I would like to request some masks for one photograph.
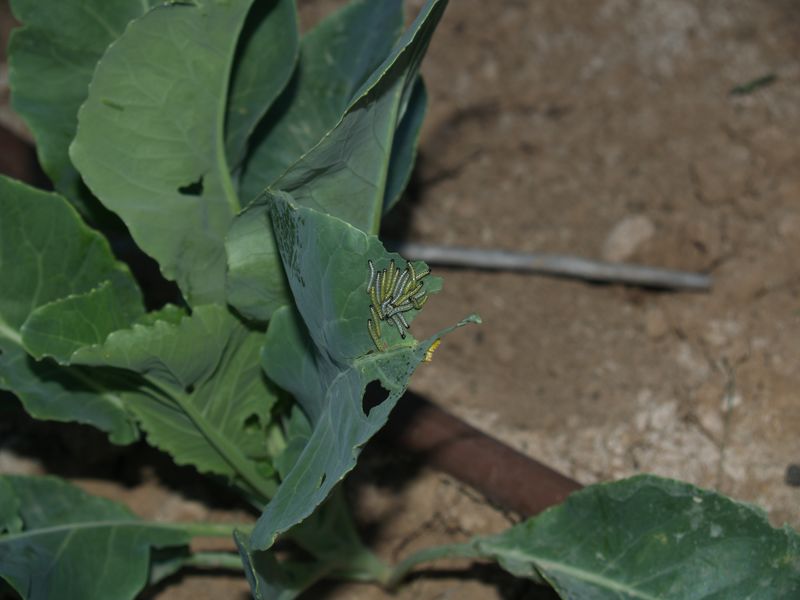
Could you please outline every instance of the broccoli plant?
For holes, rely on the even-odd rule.
[[[13,105],[34,133],[40,163],[56,190],[49,193],[0,177],[0,388],[12,392],[33,418],[93,425],[121,446],[142,438],[175,460],[229,486],[254,508],[254,524],[143,522],[121,504],[93,496],[55,477],[0,476],[0,582],[23,599],[123,600],[188,564],[241,568],[256,599],[293,598],[322,577],[369,581],[392,589],[418,563],[450,555],[496,561],[511,573],[550,585],[564,598],[788,598],[800,595],[800,539],[791,529],[773,529],[759,511],[687,484],[648,476],[586,488],[559,506],[496,535],[422,551],[394,565],[385,564],[361,543],[339,484],[354,467],[364,444],[385,424],[414,371],[453,328],[480,321],[473,315],[418,342],[410,331],[414,318],[443,283],[421,262],[410,262],[384,248],[377,236],[382,216],[399,200],[412,168],[427,99],[418,68],[447,1],[427,0],[406,31],[401,0],[354,0],[300,37],[294,0],[62,0],[11,0],[22,26],[10,41]],[[112,243],[151,256],[181,293],[172,304],[150,308],[129,267],[112,253]],[[193,552],[188,544],[194,536],[233,536],[240,553]],[[366,385],[378,381],[386,398],[366,411],[363,401]]]

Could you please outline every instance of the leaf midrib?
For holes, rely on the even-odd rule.
[[[539,557],[534,553],[504,549],[500,550],[495,550],[491,553],[501,557],[525,563],[531,563],[545,574],[549,575],[549,571],[562,573],[588,583],[594,584],[606,589],[627,594],[633,598],[641,600],[660,600],[659,596],[652,595],[630,586],[579,568],[563,563]]]
[[[0,317],[0,336],[5,337],[17,345],[23,347],[21,334],[10,326]]]
[[[165,524],[139,521],[131,518],[129,519],[120,519],[105,521],[84,521],[44,527],[18,533],[7,534],[0,536],[0,545],[20,540],[59,533],[73,533],[77,530],[88,530],[106,528],[133,527],[140,527],[150,529],[158,529],[166,531],[184,531],[184,528],[171,524]]]

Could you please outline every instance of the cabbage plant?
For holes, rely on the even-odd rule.
[[[91,425],[122,446],[140,439],[237,492],[254,509],[254,524],[168,523],[143,521],[121,504],[90,495],[58,477],[0,476],[0,580],[8,593],[27,600],[123,600],[188,565],[241,569],[257,599],[291,599],[323,577],[365,581],[393,589],[420,562],[454,556],[496,561],[512,574],[551,586],[562,598],[800,598],[800,543],[794,530],[772,528],[760,511],[688,484],[647,476],[587,487],[559,505],[504,532],[419,552],[394,565],[383,562],[360,540],[339,484],[355,466],[362,446],[385,424],[414,371],[453,328],[479,321],[473,314],[420,341],[411,334],[414,318],[443,283],[424,265],[387,251],[377,237],[382,217],[399,201],[412,169],[427,99],[418,68],[447,1],[427,0],[406,30],[401,0],[354,0],[300,36],[294,0],[11,0],[14,13],[23,24],[10,41],[12,104],[35,136],[39,159],[55,190],[49,193],[0,177],[0,388],[13,393],[33,418]],[[149,308],[129,266],[112,252],[112,243],[147,254],[180,292],[173,303]],[[189,544],[196,535],[233,537],[238,553],[194,552]],[[362,397],[373,381],[384,390],[384,400],[366,410]]]

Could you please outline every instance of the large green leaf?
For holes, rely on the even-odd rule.
[[[40,0],[12,0],[11,7],[16,17],[24,26],[14,31],[9,46],[9,70],[13,108],[23,117],[36,139],[40,163],[58,190],[83,209],[86,196],[78,174],[68,158],[68,147],[76,132],[78,109],[85,99],[95,65],[111,42],[119,38],[128,23],[159,2],[155,0],[63,0],[45,3]]]
[[[398,332],[384,325],[383,339],[387,344],[387,352],[377,352],[367,329],[370,300],[366,292],[369,275],[367,261],[372,260],[378,270],[388,267],[390,259],[400,266],[406,264],[399,255],[387,253],[377,239],[339,219],[310,209],[292,207],[287,194],[277,194],[272,200],[272,223],[297,310],[285,306],[275,312],[269,327],[263,353],[264,366],[271,379],[292,393],[314,425],[310,438],[256,525],[250,541],[252,549],[263,550],[271,546],[277,536],[307,518],[354,465],[361,447],[385,423],[389,413],[406,388],[408,380],[434,341],[450,329],[420,343],[408,335],[402,340]],[[365,411],[362,402],[366,384],[377,380],[390,394],[381,404]],[[426,288],[429,293],[439,289],[440,280],[432,277]],[[406,313],[410,322],[416,311]]]
[[[226,477],[262,503],[270,497],[274,489],[274,474],[267,447],[266,433],[277,396],[259,368],[259,354],[263,339],[262,332],[249,330],[224,307],[217,305],[196,307],[192,315],[177,319],[173,313],[162,319],[150,314],[145,322],[112,334],[101,344],[78,349],[67,359],[73,364],[111,367],[136,373],[145,381],[139,388],[137,401],[129,403],[128,409],[135,414],[150,443],[170,453],[178,464],[192,464],[200,471]]]
[[[1,476],[0,484],[0,574],[24,600],[122,600],[135,598],[147,583],[151,548],[186,545],[190,538],[180,527],[142,522],[125,507],[112,501],[91,496],[63,481],[49,477],[36,478],[13,476]]]
[[[310,58],[321,51],[316,46],[328,43],[343,53],[349,52],[359,37],[369,39],[373,51],[382,48],[367,33],[373,20],[388,29],[398,20],[393,12],[383,14],[385,3],[371,2],[357,3],[328,22],[309,41],[302,44],[298,78],[287,89],[285,103],[290,106],[266,135],[265,143],[274,140],[273,144],[259,145],[245,173],[242,190],[255,195],[266,183],[271,190],[290,191],[297,204],[337,216],[368,232],[376,232],[384,207],[392,204],[406,182],[413,158],[418,126],[424,111],[424,97],[415,86],[419,64],[446,4],[446,0],[429,0],[412,25],[384,59],[358,87],[358,81],[373,64],[360,60],[345,63],[357,77],[334,80],[342,91],[331,102],[323,103],[319,100],[320,92],[312,83],[318,77],[317,68],[331,71],[335,64],[322,45],[322,60]],[[229,301],[243,314],[256,320],[267,320],[276,308],[289,301],[288,291],[273,238],[268,230],[264,233],[271,195],[262,193],[235,220],[227,239]],[[335,124],[328,124],[348,93],[344,111]],[[391,159],[396,150],[398,158],[396,166],[390,170]],[[306,62],[312,77],[303,78],[303,70]],[[319,141],[315,140],[325,127],[331,127]],[[273,179],[295,159],[278,179]]]
[[[284,171],[321,140],[324,135],[338,123],[357,89],[385,59],[401,32],[403,23],[402,0],[385,0],[378,2],[367,0],[356,0],[326,18],[303,37],[297,69],[289,86],[258,128],[241,180],[242,199],[249,202],[279,178]]]
[[[144,312],[139,291],[127,267],[115,261],[106,240],[83,224],[75,210],[61,196],[40,191],[0,176],[0,279],[3,283],[0,293],[0,387],[16,393],[29,413],[38,418],[80,422],[93,425],[109,433],[113,442],[128,443],[137,437],[136,429],[123,405],[121,393],[105,376],[78,369],[63,369],[49,361],[36,363],[28,357],[23,346],[23,333],[26,321],[39,311],[48,311],[50,306],[100,291],[112,301],[105,315],[107,319],[92,325],[97,330],[140,315]]]
[[[248,139],[259,121],[284,88],[294,70],[298,52],[298,32],[295,0],[269,0],[255,3],[250,11],[240,38],[232,76],[225,131],[227,162],[233,168],[243,160]]]
[[[224,290],[225,265],[223,238],[239,206],[226,157],[225,130],[229,87],[239,35],[253,0],[198,0],[192,3],[164,4],[132,22],[121,37],[110,46],[98,64],[86,100],[79,112],[77,134],[69,154],[89,187],[107,207],[122,217],[140,248],[158,260],[165,277],[176,280],[191,305],[225,301]],[[239,92],[249,87],[245,81],[234,89],[236,102],[250,107]],[[242,119],[231,119],[238,132]]]
[[[650,476],[639,476],[627,480],[591,486],[570,496],[563,504],[495,536],[480,538],[473,543],[479,554],[496,559],[511,573],[520,576],[542,575],[566,600],[672,599],[679,600],[783,600],[800,597],[800,536],[790,528],[773,529],[764,514],[753,507],[737,503],[717,493],[699,489],[689,484]]]

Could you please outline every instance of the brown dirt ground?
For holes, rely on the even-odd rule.
[[[800,143],[800,9],[792,0],[694,2],[690,0],[502,1],[454,0],[444,18],[423,66],[431,101],[418,166],[407,202],[391,216],[386,230],[420,242],[611,257],[658,266],[710,272],[716,284],[710,294],[668,294],[516,274],[439,269],[447,285],[415,324],[417,332],[429,332],[473,311],[480,313],[485,325],[453,333],[411,386],[480,428],[586,484],[646,472],[684,479],[766,508],[773,522],[800,526],[800,489],[784,483],[786,465],[800,462],[800,274]],[[360,519],[379,554],[393,560],[427,544],[444,543],[506,527],[509,518],[448,477],[370,448],[351,486]],[[452,562],[411,580],[394,598],[401,600],[534,598],[534,590],[491,569]],[[156,518],[242,518],[167,489],[155,471],[127,487],[93,480],[86,484],[127,500],[141,513]],[[160,600],[247,597],[242,580],[191,572],[149,597]],[[316,587],[305,598],[375,600],[391,596],[371,586]],[[341,1],[301,1],[303,23],[311,23]],[[767,74],[777,75],[775,83],[745,96],[730,96],[730,89]],[[7,453],[0,457],[0,470],[16,469],[25,459]]]

